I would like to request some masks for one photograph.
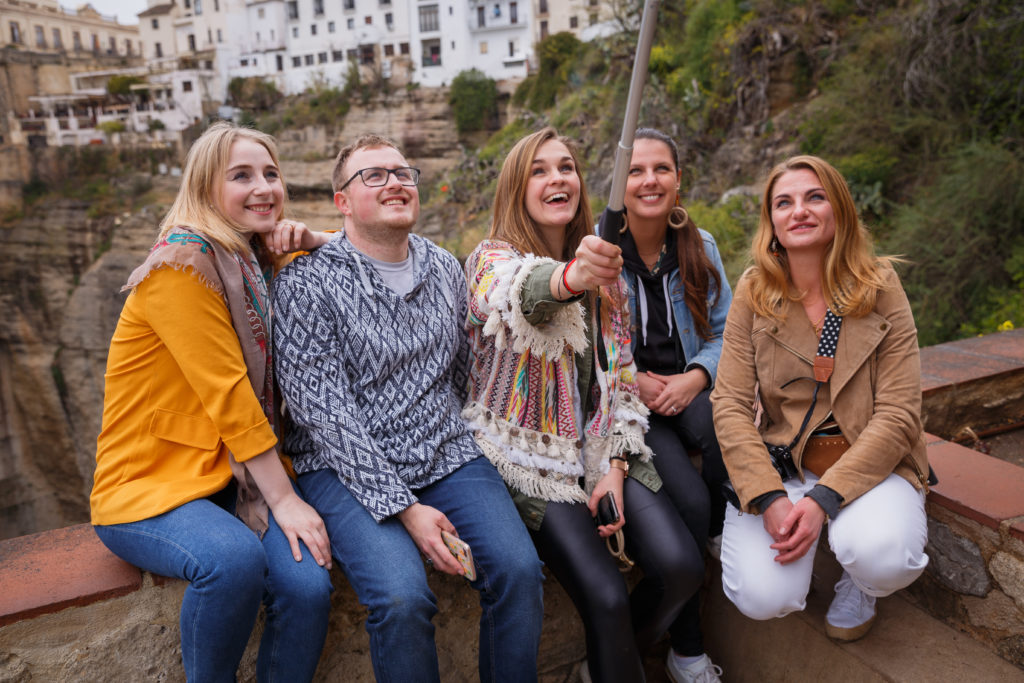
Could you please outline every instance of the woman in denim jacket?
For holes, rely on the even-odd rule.
[[[668,135],[650,128],[637,130],[624,199],[628,219],[621,238],[624,262],[624,277],[630,289],[633,355],[637,365],[640,398],[651,411],[646,443],[658,457],[652,459],[665,487],[700,547],[721,534],[725,503],[720,491],[727,476],[714,430],[709,397],[717,372],[724,326],[732,295],[713,236],[698,229],[678,200],[680,177],[677,145]],[[704,653],[699,620],[699,595],[692,596],[670,629],[672,645],[666,666],[673,681],[716,680],[719,670]],[[701,473],[690,462],[689,449],[702,452]]]

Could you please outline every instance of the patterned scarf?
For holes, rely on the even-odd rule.
[[[145,280],[152,271],[162,267],[192,271],[202,283],[224,297],[231,315],[233,327],[239,339],[252,388],[273,428],[275,421],[271,344],[270,301],[268,293],[269,269],[261,269],[257,252],[263,248],[255,238],[246,254],[233,253],[186,227],[177,227],[156,242],[145,262],[134,271],[121,291],[132,289]],[[237,486],[236,515],[261,537],[268,527],[269,509],[249,471],[230,454],[229,461]]]

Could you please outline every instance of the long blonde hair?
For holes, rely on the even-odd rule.
[[[220,190],[225,180],[224,175],[229,163],[232,145],[240,139],[249,139],[265,147],[280,172],[280,165],[274,140],[271,136],[253,129],[240,127],[228,122],[219,122],[210,126],[193,144],[188,153],[180,187],[174,202],[160,225],[160,238],[177,226],[190,227],[230,251],[243,253],[248,247],[244,235],[248,230],[231,219],[220,209]],[[283,218],[283,205],[278,208],[276,220]],[[287,189],[282,174],[281,183],[287,199]]]
[[[775,184],[782,175],[790,171],[804,169],[813,172],[821,184],[831,205],[835,222],[835,236],[827,248],[822,263],[821,282],[826,303],[836,315],[863,316],[873,309],[878,291],[886,287],[883,271],[899,259],[876,256],[872,239],[866,228],[858,219],[853,198],[843,177],[832,165],[816,156],[802,155],[792,157],[774,167],[767,178],[763,195],[758,228],[751,245],[751,257],[754,264],[746,275],[751,281],[750,291],[751,305],[759,315],[780,319],[783,315],[782,303],[786,300],[798,301],[802,295],[792,284],[786,250],[776,243],[776,251],[772,251],[772,243],[775,236],[771,215],[771,201]]]
[[[526,136],[516,143],[505,158],[498,180],[493,207],[492,222],[489,237],[506,241],[514,245],[522,252],[564,260],[570,259],[584,237],[592,231],[593,219],[585,184],[581,173],[577,151],[569,139],[559,136],[554,128],[548,127]],[[549,140],[557,140],[566,146],[572,158],[580,183],[579,207],[568,225],[562,254],[553,254],[533,219],[529,215],[526,208],[526,193],[532,165],[538,149]]]

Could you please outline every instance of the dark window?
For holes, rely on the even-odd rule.
[[[159,22],[157,18],[152,18],[151,21],[151,28],[155,30],[159,28]]]
[[[297,0],[289,0],[287,3],[287,13],[288,19],[292,20],[296,20],[299,18],[298,5]]]
[[[295,57],[292,57],[292,61],[293,67],[300,67],[302,62],[301,57],[297,56],[293,56]]]
[[[409,55],[410,49],[409,43],[404,42],[399,45],[401,55]]]
[[[283,71],[284,66],[283,59],[283,55],[276,55],[276,71]]]
[[[422,46],[422,64],[424,67],[437,66],[441,65],[441,50],[440,39],[424,40]]]
[[[304,56],[304,61],[305,65],[310,66],[308,65],[313,65],[314,61],[314,56],[313,54],[309,54]]]
[[[339,62],[343,60],[343,50],[332,50],[332,61]]]
[[[194,8],[194,12],[197,16],[202,14],[202,9],[201,0],[193,0]]]
[[[330,33],[335,33],[336,26],[334,21],[330,21],[327,26],[329,34]]]
[[[372,16],[368,15],[364,17],[364,23],[367,25],[372,25]]]
[[[36,25],[35,28],[35,33],[36,43],[37,47],[41,47],[45,48],[46,44],[45,35],[43,27]]]
[[[343,0],[343,9],[348,10],[354,10],[355,6],[355,0]]]
[[[510,23],[514,24],[518,23],[518,11],[517,2],[513,1],[509,3],[509,7]]]
[[[430,32],[439,30],[439,21],[438,4],[419,6],[419,26],[421,32]]]
[[[390,57],[394,56],[394,44],[385,44],[384,47],[384,54],[386,57]]]
[[[578,28],[578,18],[574,15],[570,17],[569,24],[569,28],[574,29]]]
[[[359,47],[360,53],[360,63],[366,65],[372,65],[375,61],[374,49],[373,45],[364,45]]]
[[[196,40],[194,34],[188,34],[187,41],[188,39],[188,48],[191,52],[196,50]]]
[[[313,36],[317,35],[317,25],[313,23],[310,27],[310,35]]]
[[[547,0],[539,0],[539,4],[538,11],[541,14],[547,14],[549,10],[548,9],[548,5]]]
[[[191,92],[193,88],[192,87],[192,82],[190,81],[182,81],[182,88],[183,92]]]
[[[158,41],[154,46],[154,54],[156,58],[162,58],[163,55],[162,50],[162,46]]]
[[[59,28],[52,29],[53,45],[56,48],[63,48],[61,33]]]
[[[76,50],[81,50],[83,46],[82,45],[81,35],[78,31],[74,31],[72,35],[73,39],[73,48]]]
[[[486,12],[484,7],[480,6],[481,7],[477,7],[477,23],[478,27],[483,27],[486,25],[485,16]]]
[[[313,0],[313,11],[315,16],[322,16],[324,13],[324,7],[323,0]]]
[[[548,35],[548,23],[545,19],[540,22],[540,38],[541,40],[545,39]]]
[[[322,52],[318,53],[317,57],[318,63],[327,63],[328,59],[328,54],[325,50],[325,52]]]

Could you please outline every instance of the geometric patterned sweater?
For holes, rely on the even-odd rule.
[[[433,483],[482,454],[459,416],[465,397],[470,350],[464,327],[467,311],[466,285],[459,263],[451,254],[415,234],[408,237],[413,262],[414,288],[403,297],[398,296],[341,233],[316,251],[298,258],[282,270],[273,283],[275,370],[292,423],[283,446],[298,474],[331,468],[349,491],[378,522],[418,502],[414,491]]]

